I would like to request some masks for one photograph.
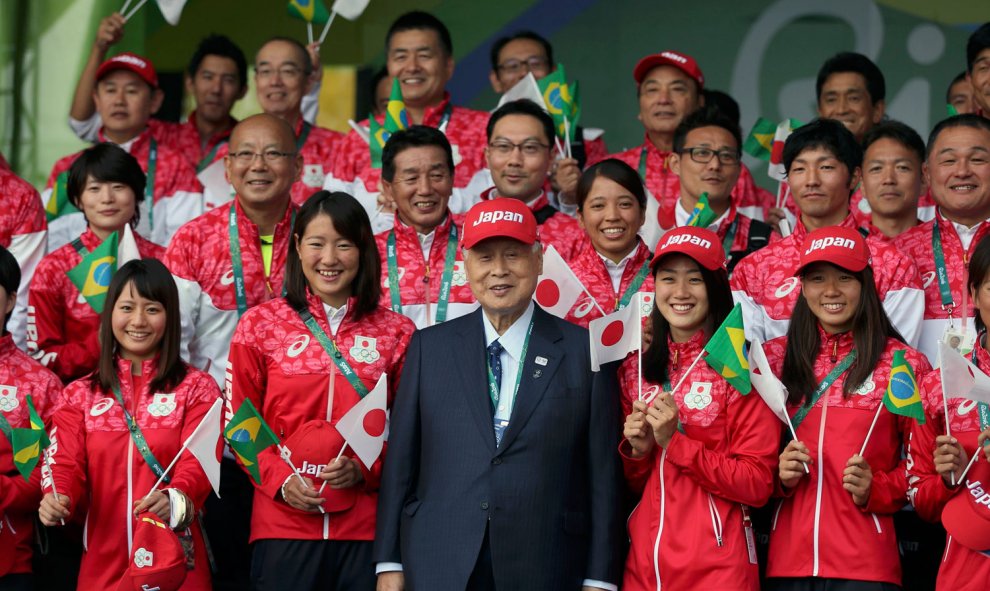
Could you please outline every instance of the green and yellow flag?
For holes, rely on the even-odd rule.
[[[905,358],[905,350],[898,350],[894,352],[888,385],[883,397],[883,402],[888,411],[894,414],[915,418],[919,424],[925,423],[925,416],[917,382],[912,368]]]
[[[320,0],[290,0],[287,6],[288,14],[293,17],[299,18],[310,23],[321,24],[325,24],[329,21],[330,15],[326,8]]]
[[[79,211],[70,201],[67,194],[67,187],[68,171],[64,171],[56,177],[52,189],[52,193],[45,207],[47,221],[50,222],[60,216],[69,213]]]
[[[30,428],[12,428],[10,437],[13,454],[13,459],[15,466],[25,480],[29,480],[31,474],[38,462],[44,450],[51,444],[43,423],[34,406],[32,398],[28,394],[26,401],[29,413]]]
[[[563,120],[567,119],[570,129],[574,128],[574,120],[575,108],[573,99],[566,81],[566,74],[562,64],[557,64],[556,69],[544,78],[536,82],[542,94],[546,108],[554,121],[557,135],[560,139],[565,139],[565,124]]]
[[[230,420],[224,433],[224,437],[242,464],[252,476],[257,484],[261,485],[261,478],[258,466],[258,453],[271,446],[280,444],[278,438],[260,415],[250,399],[245,399],[238,410]]]
[[[388,103],[386,109],[386,114],[384,124],[387,131],[391,133],[401,130],[405,130],[410,126],[408,114],[405,108],[404,101],[401,91],[401,86],[398,78],[394,78]]]
[[[95,249],[84,256],[80,263],[66,272],[71,282],[75,285],[89,305],[99,314],[103,311],[107,291],[112,277],[117,267],[119,234],[115,232],[108,237]]]
[[[768,161],[771,155],[773,142],[778,124],[761,117],[755,123],[743,145],[743,151],[759,159]]]
[[[745,339],[741,306],[737,303],[718,329],[709,340],[704,349],[707,354],[705,360],[708,364],[743,395],[749,394],[752,389],[749,370],[747,344]]]
[[[708,198],[708,193],[704,192],[700,197],[686,225],[701,228],[708,228],[717,219],[717,215],[712,211]]]

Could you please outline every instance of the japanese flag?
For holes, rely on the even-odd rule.
[[[520,80],[511,88],[503,94],[498,103],[496,109],[507,103],[522,99],[528,99],[547,112],[546,104],[534,76],[530,73]]]
[[[221,415],[224,398],[218,398],[183,445],[196,457],[201,465],[215,493],[219,496],[220,474],[221,466],[218,454],[221,437]]]
[[[336,424],[336,428],[356,454],[369,470],[381,453],[386,435],[387,429],[387,385],[386,374],[383,373],[374,389],[363,398],[344,415]]]
[[[332,6],[331,10],[348,20],[353,21],[357,19],[364,11],[368,5],[370,0],[335,0]]]
[[[140,260],[141,256],[138,250],[137,244],[130,224],[125,224],[121,239],[118,244],[117,263],[117,268],[119,268],[127,262],[131,260]]]
[[[787,391],[778,378],[772,373],[760,339],[754,338],[750,343],[748,360],[750,369],[750,381],[770,409],[784,424],[790,425],[790,419],[786,409]]]
[[[170,25],[174,26],[178,25],[182,12],[187,0],[156,0],[156,1],[163,16]]]
[[[940,341],[939,346],[940,370],[943,392],[946,399],[961,398],[990,404],[990,378],[962,356],[959,352]]]
[[[592,320],[589,326],[592,371],[599,371],[603,364],[623,359],[630,353],[639,349],[641,342],[641,312],[642,306],[641,299],[642,295],[637,293],[626,307],[618,311],[598,319]]]
[[[533,297],[536,302],[548,312],[561,318],[565,317],[585,290],[583,286],[574,273],[552,245],[545,250],[543,262],[543,274],[539,276],[537,286]]]

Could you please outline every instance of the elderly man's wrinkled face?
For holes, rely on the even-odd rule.
[[[538,245],[527,245],[511,238],[490,238],[475,245],[465,252],[465,266],[472,293],[487,313],[499,315],[509,315],[520,314],[525,310],[535,291],[538,276],[542,273],[542,251]]]

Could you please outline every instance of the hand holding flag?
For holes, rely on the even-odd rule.
[[[762,343],[758,338],[754,338],[749,347],[748,359],[750,368],[750,377],[752,385],[773,413],[789,428],[793,440],[798,441],[795,429],[786,408],[788,394],[786,389],[770,368]],[[802,463],[806,474],[811,472],[806,463]]]

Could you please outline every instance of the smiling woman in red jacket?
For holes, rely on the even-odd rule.
[[[623,582],[624,591],[716,589],[759,590],[755,542],[748,515],[748,506],[762,506],[771,496],[774,461],[778,448],[776,419],[757,395],[744,396],[704,362],[693,365],[712,333],[732,309],[724,252],[717,234],[703,228],[681,227],[664,234],[651,267],[655,281],[655,306],[650,314],[654,340],[643,354],[642,384],[638,376],[638,359],[631,357],[620,367],[623,406],[627,416],[620,450],[628,483],[643,496],[627,522],[631,541]]]
[[[892,515],[907,503],[906,467],[900,452],[909,435],[911,419],[893,414],[882,407],[896,351],[902,352],[920,384],[930,369],[925,357],[906,345],[885,314],[876,289],[866,241],[857,230],[841,227],[827,227],[810,232],[802,245],[799,270],[801,289],[787,334],[766,344],[767,359],[790,393],[787,404],[798,438],[789,442],[779,458],[776,496],[782,497],[771,521],[767,588],[776,591],[801,591],[827,588],[848,591],[892,591],[900,588],[901,572]]]
[[[51,477],[42,481],[45,493],[39,511],[41,522],[51,527],[70,517],[81,505],[87,505],[84,552],[77,585],[81,589],[115,589],[129,568],[137,514],[149,510],[167,523],[176,532],[186,552],[187,570],[182,591],[210,589],[210,570],[203,538],[194,517],[210,490],[210,484],[198,460],[190,454],[182,454],[158,491],[147,494],[220,395],[214,379],[184,363],[179,356],[180,327],[178,295],[172,276],[160,261],[132,260],[116,271],[107,292],[106,305],[100,319],[101,344],[98,369],[90,375],[65,387],[52,422]]]
[[[292,455],[291,459],[304,475],[300,479],[272,448],[257,455],[261,481],[255,485],[250,539],[254,544],[251,571],[252,587],[258,591],[290,589],[374,590],[376,583],[372,554],[379,480],[385,449],[369,469],[349,449],[338,459],[344,440],[335,427],[340,419],[372,389],[386,373],[390,400],[396,389],[407,347],[415,327],[411,319],[379,306],[381,264],[368,216],[358,201],[346,193],[321,191],[313,194],[299,210],[294,225],[294,248],[290,248],[286,268],[286,297],[251,308],[240,320],[231,343],[227,389],[228,411],[236,410],[249,398]]]
[[[81,294],[66,274],[114,232],[122,232],[127,224],[136,227],[139,216],[138,209],[145,196],[146,177],[135,158],[114,144],[102,143],[83,151],[70,168],[65,190],[70,204],[82,212],[87,222],[87,229],[74,240],[50,253],[39,263],[29,289],[29,305],[33,310],[28,319],[28,351],[44,365],[56,373],[66,384],[96,369],[100,348],[97,338],[99,315]],[[164,249],[134,233],[140,256],[151,258],[163,258]]]

